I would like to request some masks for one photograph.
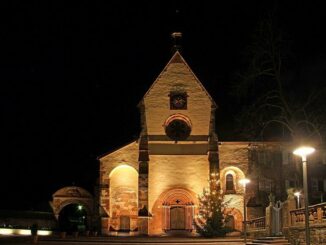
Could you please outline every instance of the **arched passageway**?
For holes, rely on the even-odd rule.
[[[94,213],[93,198],[91,194],[83,188],[75,186],[69,186],[60,189],[53,194],[53,199],[51,203],[52,208],[55,216],[59,223],[60,228],[67,231],[78,230],[90,229],[94,229],[96,225],[94,218],[95,217]]]
[[[66,205],[66,206],[62,208],[59,214],[58,220],[60,229],[68,232],[77,231],[84,231],[89,229],[88,220],[88,215],[86,210],[84,206],[79,204],[74,203],[72,204]]]

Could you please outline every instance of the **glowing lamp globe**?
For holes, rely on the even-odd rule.
[[[299,197],[301,194],[299,191],[297,192],[295,192],[294,195],[299,198]]]
[[[293,153],[294,154],[298,156],[302,156],[300,157],[304,158],[308,155],[312,154],[312,153],[316,150],[312,147],[302,146],[304,147],[300,147],[294,150]]]
[[[239,179],[239,183],[245,187],[249,182],[250,184],[250,180],[245,178],[240,180]]]

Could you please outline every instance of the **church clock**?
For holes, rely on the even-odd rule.
[[[187,94],[185,93],[171,93],[170,96],[170,109],[175,110],[183,110],[187,109]]]

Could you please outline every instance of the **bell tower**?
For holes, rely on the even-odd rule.
[[[162,172],[168,171],[165,175],[167,180],[175,178],[171,175],[171,171],[163,168],[177,167],[183,164],[182,162],[191,155],[195,159],[206,159],[205,163],[197,163],[205,168],[202,183],[206,182],[209,172],[218,171],[218,146],[217,137],[215,131],[215,111],[217,107],[212,98],[188,65],[178,50],[176,50],[171,59],[149,89],[139,104],[141,116],[141,126],[142,128],[139,140],[139,196],[138,202],[139,214],[138,225],[140,234],[148,234],[148,229],[151,218],[151,212],[155,201],[160,192],[172,187],[173,186],[187,186],[190,180],[180,179],[180,183],[176,182],[162,183],[162,186],[158,186],[149,190],[148,186],[157,181],[155,174]],[[195,160],[189,165],[193,164],[190,171],[196,171],[196,163],[201,161]],[[203,186],[191,188],[198,192]],[[164,166],[161,163],[166,162]]]

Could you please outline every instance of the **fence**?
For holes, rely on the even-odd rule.
[[[261,217],[249,220],[248,222],[247,220],[247,226],[248,230],[260,230],[265,229],[266,225],[266,217],[264,216],[265,217]]]
[[[309,223],[317,223],[326,222],[326,202],[322,203],[320,203],[316,205],[309,206]],[[301,209],[295,209],[290,211],[291,222],[291,226],[299,226],[304,224],[305,222],[305,209],[303,208],[299,208]]]

